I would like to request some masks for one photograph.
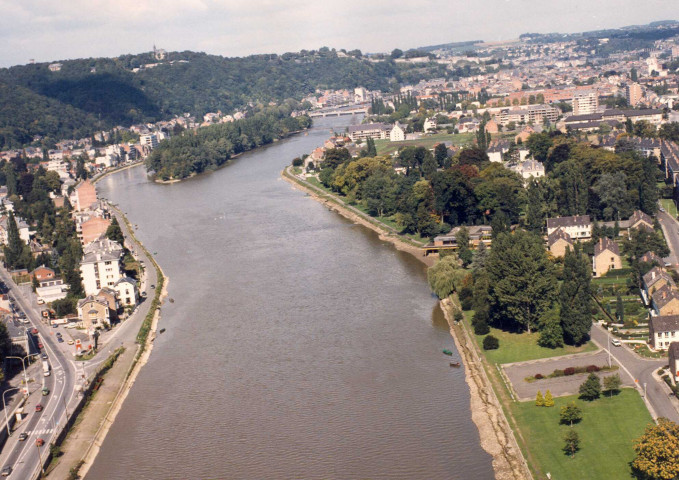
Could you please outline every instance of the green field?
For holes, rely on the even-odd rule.
[[[587,479],[591,480],[624,479],[632,479],[629,464],[634,458],[633,441],[641,435],[652,419],[638,393],[632,389],[623,389],[620,394],[612,397],[604,397],[592,402],[579,401],[575,396],[556,398],[554,408],[536,407],[533,402],[513,403],[509,405],[512,414],[518,424],[521,435],[529,450],[531,463],[538,467],[544,476],[549,471],[553,480]],[[563,437],[570,427],[559,425],[559,408],[573,399],[583,411],[583,420],[573,427],[578,432],[580,439],[580,451],[572,458],[566,455],[562,450],[564,444]]]
[[[491,327],[491,334],[499,339],[500,349],[484,351],[481,347],[484,336],[478,335],[474,335],[480,349],[491,363],[501,364],[532,360],[544,358],[548,358],[571,354],[588,352],[597,350],[597,347],[591,341],[579,347],[569,346],[553,349],[542,347],[537,344],[539,333],[510,333]],[[474,312],[465,312],[470,323]],[[471,333],[474,329],[470,327]]]
[[[416,140],[411,140],[399,142],[391,142],[388,140],[374,140],[378,155],[386,155],[394,153],[400,148],[404,146],[421,146],[430,149],[436,144],[442,142],[451,142],[455,145],[460,146],[469,145],[473,143],[475,136],[473,133],[465,133],[461,134],[437,134],[426,136]]]

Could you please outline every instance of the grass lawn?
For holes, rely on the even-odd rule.
[[[460,146],[472,143],[475,137],[473,133],[453,134],[447,134],[441,133],[423,137],[416,140],[410,140],[398,142],[392,142],[388,140],[376,140],[375,143],[378,155],[386,155],[397,151],[401,146],[422,146],[431,149],[436,144],[440,142],[450,142],[454,145]]]
[[[579,347],[569,346],[553,349],[545,348],[538,345],[537,341],[539,337],[539,333],[510,333],[491,327],[491,334],[499,339],[500,348],[496,350],[483,351],[482,344],[484,336],[480,335],[474,335],[480,348],[491,363],[501,364],[518,362],[544,358],[548,358],[571,354],[595,351],[597,348],[591,341]],[[465,312],[468,321],[470,322],[474,312]],[[470,328],[473,333],[473,328]]]
[[[660,202],[664,209],[671,215],[676,218],[678,214],[677,208],[672,199],[661,199]]]
[[[641,435],[652,419],[639,395],[635,390],[626,388],[618,395],[611,397],[604,397],[592,402],[578,400],[575,396],[556,398],[554,407],[548,408],[535,406],[533,402],[511,403],[510,408],[519,426],[519,430],[530,452],[530,456],[543,475],[549,472],[553,480],[561,480],[586,478],[590,480],[602,479],[633,479],[628,463],[634,459],[633,441]],[[559,409],[569,401],[575,401],[583,412],[583,420],[573,427],[578,433],[580,440],[580,451],[572,458],[566,455],[562,450],[564,444],[563,437],[570,427],[559,425]]]

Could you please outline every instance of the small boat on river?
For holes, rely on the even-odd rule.
[[[448,349],[444,349],[443,352],[445,355],[452,356],[452,351]]]
[[[453,367],[460,367],[460,362],[450,362],[450,366]]]

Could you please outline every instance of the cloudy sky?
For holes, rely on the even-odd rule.
[[[0,0],[0,67],[26,63],[31,59],[39,61],[116,55],[149,51],[154,44],[169,51],[191,50],[231,56],[241,56],[256,53],[281,53],[325,46],[375,52],[475,39],[490,41],[515,38],[524,32],[574,32],[644,23],[664,19],[679,19],[678,0],[344,0],[340,2],[322,0]]]

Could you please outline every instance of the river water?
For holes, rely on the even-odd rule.
[[[478,431],[470,419],[469,394],[462,369],[451,369],[441,349],[455,348],[442,314],[429,290],[423,264],[378,239],[374,233],[347,221],[279,179],[280,172],[293,158],[321,145],[332,126],[340,128],[348,118],[319,120],[308,135],[299,135],[247,154],[218,171],[172,185],[149,183],[142,167],[111,175],[97,184],[101,195],[120,205],[132,223],[139,225],[138,235],[170,277],[169,294],[176,302],[164,305],[161,326],[168,330],[157,338],[149,363],[144,367],[115,422],[87,479],[493,479],[490,457],[480,448]]]

